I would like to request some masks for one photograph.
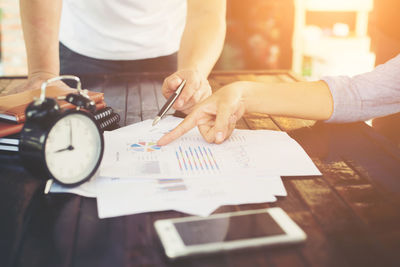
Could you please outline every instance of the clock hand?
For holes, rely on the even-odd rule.
[[[70,146],[74,145],[73,144],[72,129],[71,118],[69,121],[69,126],[70,130],[69,134],[70,142]]]
[[[70,151],[74,149],[73,145],[72,144],[72,129],[71,120],[68,120],[69,126],[69,146],[66,148],[60,149],[53,152],[56,153],[57,153],[69,150]]]
[[[69,151],[74,150],[74,147],[71,145],[70,145],[66,148],[65,148],[54,151],[54,153],[57,153],[69,150]]]

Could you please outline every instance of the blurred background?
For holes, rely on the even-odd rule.
[[[314,80],[326,75],[353,75],[371,70],[378,64],[383,63],[400,52],[400,18],[398,14],[400,10],[400,0],[251,0],[247,1],[239,0],[227,0],[227,33],[226,40],[222,54],[214,69],[221,70],[248,70],[289,69],[309,80]],[[26,75],[26,57],[20,22],[18,0],[0,0],[0,76]]]

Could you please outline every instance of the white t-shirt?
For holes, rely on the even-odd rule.
[[[115,60],[132,60],[150,58],[169,55],[178,51],[181,38],[184,29],[186,18],[186,0],[63,0],[63,4],[59,37],[60,41],[70,49],[77,53],[93,58]]]

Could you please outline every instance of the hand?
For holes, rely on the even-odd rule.
[[[180,70],[174,73],[165,79],[162,88],[162,92],[164,97],[168,99],[173,92],[177,89],[181,82],[185,79],[186,83],[184,88],[173,106],[174,109],[181,111],[187,114],[192,110],[195,104],[200,102],[205,99],[212,94],[211,88],[207,79],[199,72],[195,70],[188,69],[186,70]]]
[[[183,135],[197,125],[201,134],[208,143],[221,143],[231,135],[236,125],[236,121],[240,119],[245,112],[245,102],[243,96],[243,85],[240,83],[233,83],[222,88],[204,101],[196,105],[191,113],[173,130],[165,135],[158,141],[157,145],[166,145]]]
[[[58,75],[46,72],[37,72],[29,75],[27,80],[21,84],[12,89],[9,93],[16,93],[25,91],[30,90],[38,89],[41,88],[42,83],[48,80],[49,79],[57,76]],[[60,81],[55,82],[51,84],[62,88],[69,88],[64,82]]]

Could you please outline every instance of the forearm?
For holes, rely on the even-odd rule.
[[[226,11],[226,0],[188,0],[188,8],[186,26],[181,41],[180,49],[178,55],[178,70],[187,69],[194,69],[200,72],[205,78],[209,75],[221,52],[224,41],[226,29],[225,15]]]
[[[321,81],[317,82],[305,82],[287,83],[271,84],[252,82],[238,82],[237,86],[243,89],[243,100],[245,104],[246,112],[258,112],[273,115],[293,117],[306,119],[321,120],[325,120],[329,119],[333,111],[333,100],[329,88],[325,82]]]
[[[58,75],[59,71],[58,35],[62,1],[60,0],[20,0],[20,8],[22,25],[27,53],[28,65],[28,75],[30,76],[39,72],[49,73],[51,75]]]

